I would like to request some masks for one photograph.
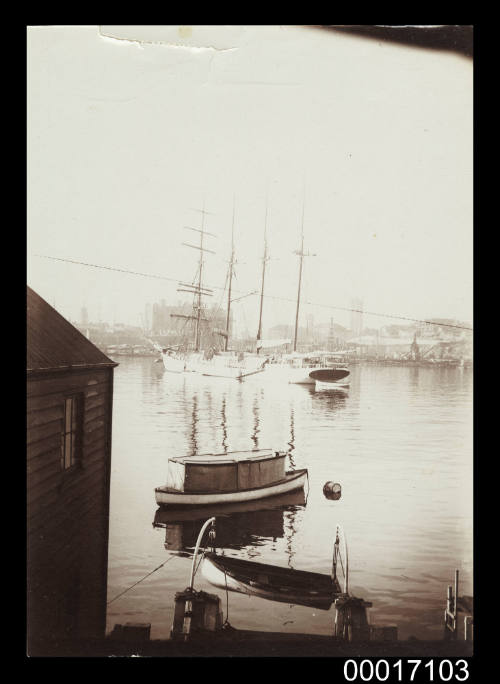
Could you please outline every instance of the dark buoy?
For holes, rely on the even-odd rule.
[[[329,481],[324,484],[323,491],[325,497],[330,500],[337,500],[341,498],[341,486],[339,483],[335,483],[331,481]]]

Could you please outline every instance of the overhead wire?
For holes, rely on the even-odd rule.
[[[448,323],[444,323],[394,314],[390,314],[334,305],[308,301],[303,301],[306,305],[342,311],[359,313],[367,315],[426,324],[465,330],[473,333],[473,328],[466,326]],[[78,265],[123,273],[127,274],[179,283],[179,278],[175,278],[156,274],[152,274],[114,267],[92,264],[85,262],[46,255],[34,254],[34,257],[43,258],[70,263]],[[295,299],[274,295],[264,294],[264,298],[272,299],[280,301],[295,302]],[[224,289],[219,286],[210,286],[211,289]],[[244,292],[235,288],[234,292]],[[249,293],[253,295],[257,293]]]

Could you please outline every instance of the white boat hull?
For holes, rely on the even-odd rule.
[[[342,381],[332,382],[326,382],[316,381],[315,388],[317,390],[348,390],[350,386],[349,382]]]
[[[286,478],[276,483],[261,487],[244,490],[225,492],[203,493],[193,493],[178,491],[165,487],[155,488],[156,503],[161,506],[169,505],[174,506],[198,506],[229,503],[237,503],[256,500],[273,496],[300,489],[304,489],[308,481],[307,469],[286,473]]]
[[[169,372],[181,373],[185,372],[186,367],[186,363],[184,359],[175,357],[162,353],[162,359],[165,370]]]
[[[240,360],[233,356],[222,356],[216,355],[210,359],[205,359],[203,354],[195,354],[183,356],[170,355],[166,353],[162,353],[162,357],[165,370],[169,372],[180,373],[194,373],[206,376],[240,379],[252,375],[263,372],[264,368],[265,358],[250,356]]]
[[[313,607],[323,610],[328,610],[337,596],[341,593],[340,584],[328,575],[324,575],[248,561],[232,557],[220,556],[210,552],[204,556],[202,567],[202,574],[210,583],[218,588],[246,594],[273,601]]]
[[[205,558],[202,567],[202,573],[204,577],[209,583],[218,588],[228,590],[274,601],[278,601],[295,604],[300,603],[303,597],[300,593],[295,594],[288,592],[285,597],[281,597],[277,591],[255,586],[249,586],[224,572],[214,565],[209,559]]]

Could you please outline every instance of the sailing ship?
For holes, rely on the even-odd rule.
[[[216,237],[204,229],[204,217],[206,213],[203,208],[201,229],[185,227],[198,233],[200,238],[199,245],[183,244],[200,251],[196,283],[179,283],[178,291],[193,294],[193,310],[191,314],[171,314],[172,317],[194,322],[194,338],[191,349],[184,345],[174,347],[162,348],[155,343],[155,347],[162,353],[163,364],[166,371],[178,373],[196,373],[206,376],[233,378],[240,380],[247,376],[262,372],[268,359],[259,355],[260,347],[259,343],[261,327],[260,322],[255,353],[234,352],[228,349],[230,326],[230,316],[231,300],[232,281],[235,261],[234,238],[234,205],[233,214],[231,257],[229,262],[226,325],[225,330],[215,329],[215,333],[224,339],[224,350],[217,350],[212,346],[204,350],[200,349],[201,325],[209,320],[203,316],[202,296],[213,296],[213,291],[203,286],[202,281],[205,252],[214,252],[203,245],[205,236]],[[264,280],[263,274],[262,283],[260,321],[262,316],[262,308]]]
[[[269,363],[266,368],[266,373],[272,377],[293,384],[313,384],[317,387],[344,388],[349,386],[348,377],[350,373],[345,362],[337,362],[334,354],[327,352],[315,352],[303,353],[297,352],[298,327],[303,266],[304,257],[316,255],[304,251],[304,207],[302,213],[302,229],[300,250],[294,252],[300,259],[293,347],[293,353],[285,354],[277,361]]]

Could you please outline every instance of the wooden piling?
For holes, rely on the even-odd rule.
[[[457,595],[453,596],[453,588],[451,584],[447,588],[447,597],[446,608],[444,617],[445,627],[445,638],[451,638],[456,639],[457,635],[457,623],[456,619],[457,601],[456,599]],[[458,569],[455,572],[455,592],[458,586]]]
[[[464,617],[464,640],[467,641],[472,641],[473,639],[473,617],[468,615]]]
[[[463,639],[470,642],[473,638],[473,598],[468,596],[459,597],[459,572],[456,568],[455,572],[454,591],[452,585],[448,585],[447,594],[446,608],[444,613],[445,639],[458,639],[459,626],[458,617],[458,613],[467,613],[464,617],[464,634]]]

